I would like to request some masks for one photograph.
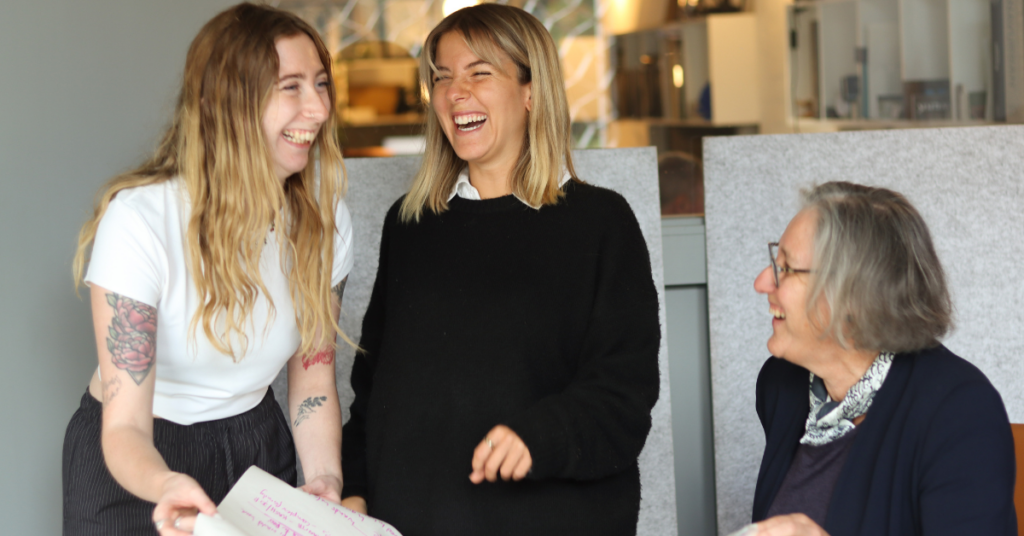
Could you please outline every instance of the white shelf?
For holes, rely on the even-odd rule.
[[[617,47],[621,99],[633,98],[639,104],[620,119],[656,116],[674,120],[685,118],[690,121],[700,122],[699,105],[704,88],[710,86],[711,120],[709,126],[755,125],[760,122],[760,90],[757,18],[752,12],[714,14],[678,22],[653,30],[618,36]],[[635,85],[632,77],[649,76],[649,68],[655,64],[657,68],[658,92],[649,91],[651,82],[641,78]],[[659,112],[648,112],[655,95],[660,98]]]
[[[760,122],[760,85],[757,49],[757,22],[754,13],[743,13],[708,15],[707,20],[707,42],[709,73],[711,81],[711,93],[712,121],[717,124],[733,124],[756,123]]]
[[[796,4],[789,7],[790,28],[796,33],[797,47],[790,52],[791,89],[798,111],[811,109],[814,118],[829,119],[831,109],[842,120],[881,120],[896,124],[901,120],[966,122],[992,120],[993,101],[991,0],[824,0]],[[858,98],[852,105],[841,98],[843,79],[857,77]]]
[[[991,39],[991,5],[989,0],[947,0],[949,5],[949,43],[951,94],[953,99],[953,118],[959,120],[969,119],[970,95],[985,92],[985,119],[992,120],[992,97],[990,89],[994,86],[992,82]]]

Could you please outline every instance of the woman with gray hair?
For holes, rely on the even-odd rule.
[[[804,207],[791,221],[778,243],[769,244],[770,264],[755,280],[755,289],[768,297],[773,331],[767,346],[772,355],[762,368],[757,383],[757,411],[765,431],[766,445],[756,485],[752,524],[740,532],[746,536],[941,535],[1006,535],[1018,533],[1013,499],[1015,467],[1013,438],[1002,399],[981,371],[943,346],[938,340],[950,330],[952,307],[942,268],[923,219],[905,197],[890,190],[832,181],[804,193]]]

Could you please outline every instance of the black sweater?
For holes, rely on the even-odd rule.
[[[441,215],[426,210],[418,224],[398,221],[399,199],[388,212],[382,236],[378,271],[360,342],[365,351],[356,357],[351,380],[356,396],[343,435],[344,496],[360,495],[367,498],[370,514],[391,523],[406,536],[432,535],[447,536],[578,534],[622,536],[635,533],[640,501],[638,458],[650,427],[650,411],[658,397],[659,307],[646,245],[633,213],[620,194],[570,180],[560,203],[534,211],[512,196],[476,202],[455,197]],[[524,482],[470,483],[472,452],[492,427],[506,424],[524,440],[534,461],[531,473]]]

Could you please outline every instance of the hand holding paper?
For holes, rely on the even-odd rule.
[[[321,475],[301,486],[299,489],[307,493],[327,500],[336,503],[340,503],[341,499],[340,495],[341,491],[342,483],[340,479],[334,476],[328,475]]]
[[[728,536],[829,536],[822,528],[809,517],[801,513],[775,516],[756,524],[748,525],[737,531]]]
[[[154,509],[153,519],[158,531],[161,536],[180,536],[188,533],[187,528],[192,526],[198,510],[210,515],[217,513],[214,504],[195,480],[187,475],[178,473],[170,473],[169,477],[165,480],[161,495]],[[175,521],[179,523],[176,527]]]
[[[354,512],[337,504],[294,488],[254,466],[249,468],[218,507],[218,517],[200,515],[194,531],[195,536],[250,536],[259,535],[302,536],[401,536],[399,532],[387,523],[359,513]]]

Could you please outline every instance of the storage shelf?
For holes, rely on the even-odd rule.
[[[878,123],[863,128],[905,128],[988,124],[1000,119],[994,112],[1000,104],[992,59],[993,24],[1001,24],[1001,19],[994,18],[990,0],[828,0],[797,3],[787,8],[792,40],[789,58],[794,115],[805,116],[809,111],[817,119],[834,122],[841,129],[861,128],[860,120]]]
[[[904,129],[921,128],[939,128],[973,126],[987,126],[1003,124],[995,121],[979,120],[968,120],[964,121],[948,120],[882,120],[860,119],[828,119],[808,118],[804,117],[793,120],[800,125],[813,124],[832,127],[836,130],[842,131],[855,130]]]

